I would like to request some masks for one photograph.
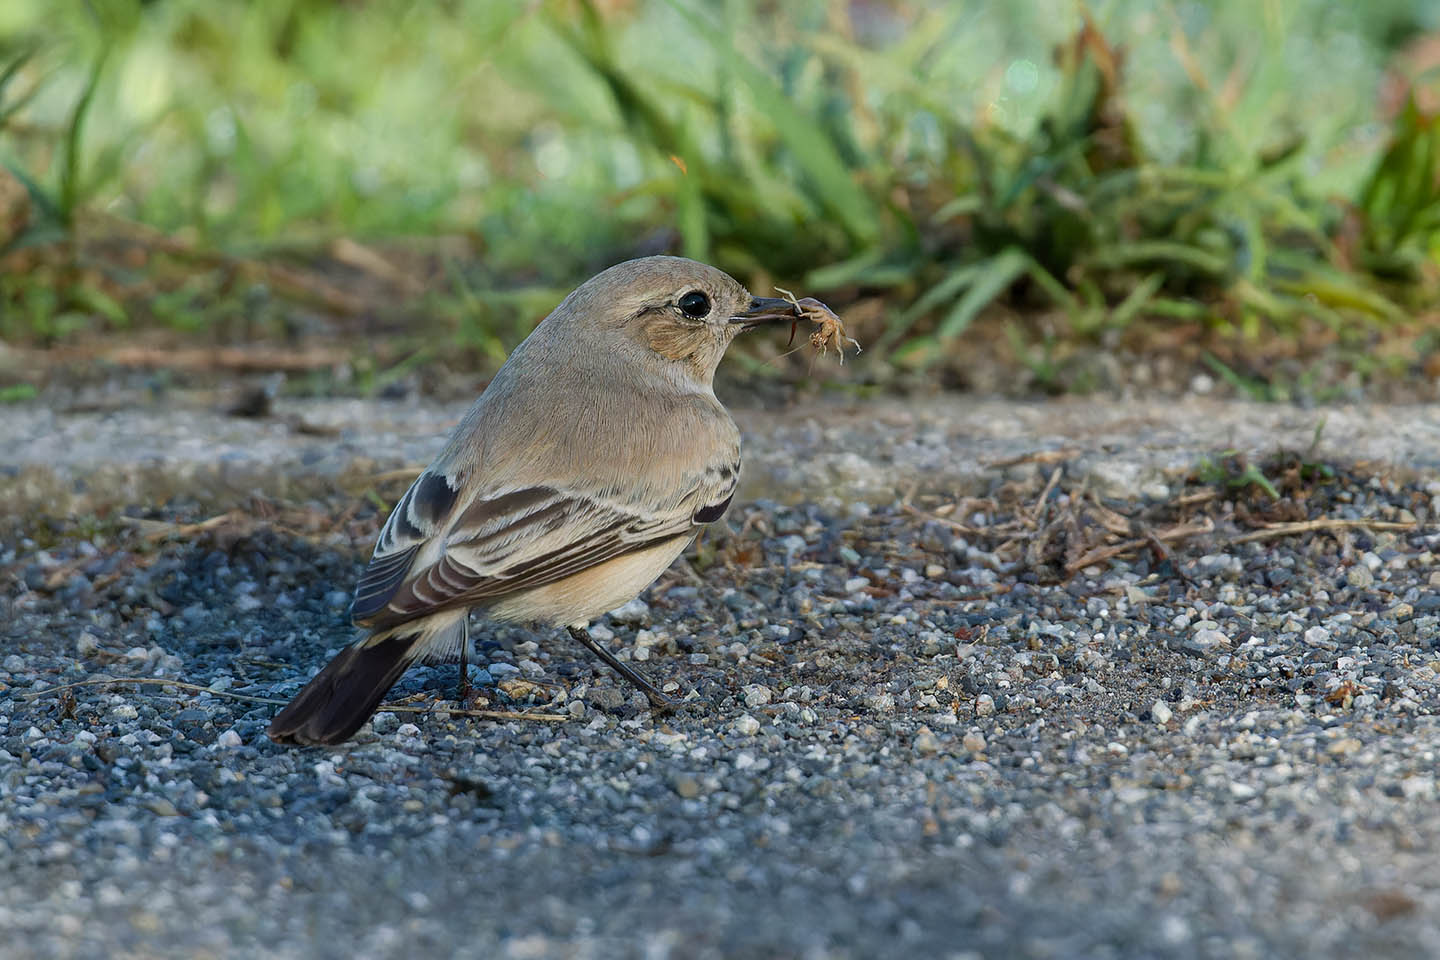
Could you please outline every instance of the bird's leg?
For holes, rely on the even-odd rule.
[[[681,702],[666,695],[642,674],[629,665],[621,661],[603,646],[592,638],[586,629],[572,626],[567,628],[571,637],[586,647],[610,667],[642,692],[647,698],[653,710],[672,711],[679,709]]]
[[[470,643],[469,628],[469,616],[467,612],[462,622],[462,631],[460,645],[459,668],[460,672],[457,690],[457,699],[463,706],[468,700],[471,692],[468,674],[468,655]]]

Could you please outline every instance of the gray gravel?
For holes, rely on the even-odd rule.
[[[640,601],[609,616],[597,634],[693,701],[687,712],[661,719],[567,638],[477,622],[479,706],[566,717],[502,721],[449,714],[455,667],[412,670],[390,697],[430,713],[381,712],[351,745],[327,751],[273,747],[262,733],[276,707],[236,697],[285,699],[348,637],[343,608],[380,514],[354,487],[365,472],[425,458],[453,410],[371,408],[329,439],[198,412],[56,416],[27,410],[0,427],[11,483],[98,513],[64,520],[17,512],[0,529],[0,953],[7,957],[175,956],[776,957],[1179,957],[1429,955],[1438,939],[1436,750],[1440,748],[1440,577],[1432,582],[1440,491],[1423,448],[1440,419],[1433,409],[1324,410],[1331,480],[1297,466],[1272,472],[1283,498],[1185,484],[1184,472],[1218,447],[1308,446],[1320,412],[1209,403],[1144,414],[1110,405],[967,405],[949,399],[919,403],[745,414],[753,484],[721,532]],[[1121,515],[1140,531],[1206,520],[1214,532],[1064,572]],[[196,422],[242,466],[245,516],[185,528],[241,501],[193,441]],[[1236,544],[1262,522],[1322,517],[1370,524]],[[197,467],[158,486],[142,477],[149,452]],[[405,422],[433,427],[379,458],[373,440]],[[170,678],[207,689],[128,684],[50,688],[102,677]],[[45,436],[74,438],[44,465],[29,462]],[[1066,458],[983,466],[1065,447]],[[268,468],[245,435],[274,437]],[[299,411],[315,422],[343,405],[317,403]],[[109,416],[110,458],[91,420]]]

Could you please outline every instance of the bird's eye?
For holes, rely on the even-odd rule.
[[[692,319],[702,319],[711,312],[711,303],[709,297],[701,291],[691,291],[680,298],[678,302],[679,308],[684,315]]]

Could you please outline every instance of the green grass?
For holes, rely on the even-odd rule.
[[[1285,496],[1307,496],[1317,487],[1334,482],[1337,475],[1336,469],[1316,456],[1323,433],[1325,423],[1323,419],[1317,422],[1310,447],[1303,452],[1279,449],[1258,464],[1251,462],[1247,456],[1234,449],[1222,451],[1210,457],[1202,457],[1197,463],[1192,475],[1196,482],[1216,487],[1228,494],[1253,494],[1256,490],[1275,502]]]
[[[0,278],[0,337],[50,340],[150,320],[190,332],[251,333],[255,291],[209,260],[166,254],[160,281],[84,260],[85,214],[99,214],[162,231],[189,250],[242,258],[312,258],[337,236],[373,243],[439,235],[468,237],[470,254],[446,257],[437,284],[415,305],[481,362],[495,362],[566,287],[615,259],[664,249],[715,262],[754,283],[773,281],[841,302],[877,294],[887,304],[866,356],[918,368],[955,358],[981,315],[1045,312],[1063,320],[1056,335],[1097,339],[1117,330],[1195,322],[1235,337],[1289,336],[1305,324],[1379,329],[1440,300],[1440,121],[1416,99],[1391,118],[1376,107],[1387,70],[1408,41],[1440,26],[1440,10],[1425,0],[1336,5],[1325,0],[1221,0],[1184,4],[1115,0],[1097,5],[795,2],[419,0],[265,0],[235,5],[198,0],[9,0],[0,11],[0,158],[33,199],[29,229],[0,241],[16,252],[58,246],[37,271]],[[1050,342],[1018,350],[1040,378],[1053,377]],[[1432,73],[1409,78],[1433,94],[1440,82]]]
[[[23,383],[0,387],[0,404],[20,403],[34,399],[38,394],[38,389],[31,384]]]
[[[1201,458],[1195,469],[1195,477],[1199,483],[1218,487],[1227,491],[1245,491],[1252,487],[1261,491],[1272,499],[1279,499],[1280,495],[1274,484],[1265,474],[1262,468],[1251,462],[1237,450],[1225,450],[1212,457]]]

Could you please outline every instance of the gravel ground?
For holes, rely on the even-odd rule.
[[[776,957],[1182,957],[1432,955],[1440,930],[1436,753],[1440,746],[1440,577],[1434,578],[1440,486],[1422,449],[1440,421],[1436,408],[1326,410],[1326,442],[1313,453],[1267,461],[1218,458],[1207,487],[1184,475],[1217,446],[1307,448],[1321,412],[1202,402],[1141,414],[1142,404],[970,405],[944,400],[742,416],[755,471],[728,524],[639,601],[610,615],[595,633],[692,701],[686,712],[660,718],[566,637],[477,622],[476,709],[527,713],[523,720],[462,716],[453,703],[454,666],[412,670],[380,715],[342,749],[278,748],[262,734],[276,707],[349,638],[343,608],[381,513],[355,486],[364,471],[425,459],[454,411],[297,405],[288,426],[181,411],[65,415],[20,410],[0,427],[10,492],[31,506],[0,522],[0,953],[7,957],[175,956]],[[229,452],[246,499],[211,466],[199,435]],[[406,418],[422,427],[381,457],[377,440]],[[1238,480],[1253,461],[1277,489],[1278,499]],[[46,498],[90,511],[61,520],[38,507]],[[34,451],[48,436],[100,439]],[[404,487],[401,479],[372,484],[381,499]],[[303,433],[328,418],[338,435]],[[1327,529],[1272,526],[1326,520]],[[246,447],[245,430],[274,446]]]

